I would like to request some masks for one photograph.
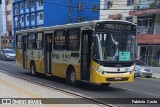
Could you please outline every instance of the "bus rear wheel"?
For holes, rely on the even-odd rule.
[[[34,76],[36,76],[36,68],[34,63],[32,61],[30,69],[31,70],[31,74]]]
[[[70,85],[75,86],[77,81],[76,80],[76,74],[74,70],[72,69],[68,72],[67,77],[67,83]]]

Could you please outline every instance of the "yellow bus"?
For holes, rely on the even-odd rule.
[[[46,27],[16,31],[16,60],[17,64],[21,66],[25,69],[29,69],[32,75],[36,75],[38,73],[42,73],[48,76],[55,76],[59,77],[66,78],[67,82],[72,85],[75,85],[77,81],[83,81],[108,86],[112,83],[129,82],[134,81],[134,72],[135,68],[134,65],[134,61],[136,57],[136,25],[126,21],[112,20],[96,20],[98,21],[93,21],[54,26],[50,27]]]

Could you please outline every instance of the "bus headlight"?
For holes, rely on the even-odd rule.
[[[133,73],[134,69],[135,68],[126,68],[125,71],[131,73],[129,74]]]
[[[93,69],[99,73],[104,74],[106,72],[100,68],[98,68],[94,66],[93,65]]]

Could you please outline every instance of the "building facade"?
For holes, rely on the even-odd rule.
[[[125,20],[130,21],[136,23],[136,17],[131,15],[129,15],[129,11],[134,10],[135,7],[134,7],[137,2],[139,2],[139,0],[101,0],[101,4],[100,9],[101,7],[100,15],[100,19],[108,19],[121,20]]]
[[[99,19],[99,9],[100,1],[98,0],[14,0],[13,7],[13,18],[14,32],[14,36],[16,30],[30,29],[33,28],[44,27],[58,25],[66,24],[71,23],[75,23],[84,21],[88,21],[92,20]]]
[[[6,35],[9,36],[13,36],[13,15],[12,6],[13,0],[6,0],[6,31],[7,29]]]
[[[12,42],[13,44],[15,41],[14,37],[12,36],[1,36],[2,49],[5,48],[13,48]]]
[[[12,21],[13,17],[12,16],[12,1],[14,0],[1,0],[0,3],[1,1],[0,6],[0,51],[1,49],[1,48],[5,48],[7,47],[12,48],[13,46],[12,44],[14,40],[9,40],[13,38],[8,36],[13,36],[12,33],[13,35],[12,31],[13,33],[12,24],[13,26]],[[8,39],[6,40],[4,40],[4,38]],[[5,37],[6,36],[7,36],[9,37]]]
[[[137,18],[137,30],[138,38],[137,36],[138,44],[138,56],[144,60],[149,64],[155,66],[159,64],[160,66],[160,0],[141,0],[141,2],[136,6],[138,7],[137,10],[133,11],[130,11],[130,15],[136,16]]]
[[[7,32],[6,25],[6,0],[1,0],[0,9],[0,23],[1,21],[0,26],[0,36],[5,36]]]

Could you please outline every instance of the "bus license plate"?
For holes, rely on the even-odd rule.
[[[120,77],[116,77],[113,79],[117,80],[121,80],[121,78]]]

